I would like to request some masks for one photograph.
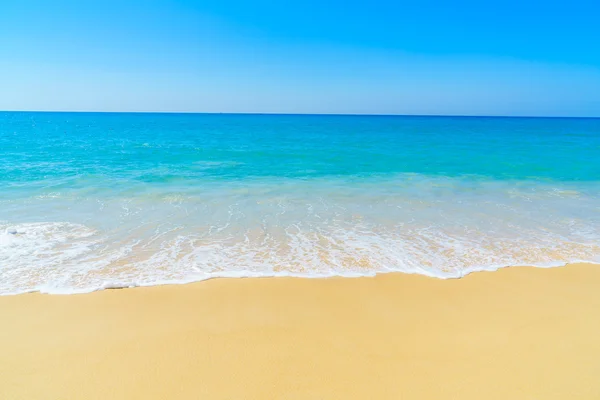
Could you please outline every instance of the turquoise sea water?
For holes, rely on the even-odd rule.
[[[576,260],[600,261],[600,119],[344,116],[47,113],[22,113],[0,112],[0,295],[26,292],[75,293],[114,287],[190,282],[220,276],[292,276],[371,275],[378,272],[399,271],[446,278],[459,277],[469,272],[513,265],[553,266]]]

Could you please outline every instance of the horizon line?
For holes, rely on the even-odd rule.
[[[541,118],[570,119],[600,119],[600,116],[570,116],[520,115],[478,115],[474,114],[470,115],[462,114],[382,114],[360,113],[296,113],[274,112],[213,112],[191,111],[108,111],[86,110],[0,110],[0,113],[66,113],[93,114],[147,114],[200,115],[247,115],[300,116],[323,116],[374,117],[412,117],[463,118],[521,118],[526,119]]]

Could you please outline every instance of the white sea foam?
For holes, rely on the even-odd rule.
[[[26,208],[30,213],[73,222],[18,222],[30,218],[18,204],[13,210],[14,220],[0,222],[0,294],[14,294],[35,291],[57,294],[79,293],[114,288],[184,283],[220,277],[296,276],[300,277],[365,276],[395,271],[444,278],[458,278],[474,271],[495,269],[513,265],[556,266],[577,261],[600,262],[600,225],[597,194],[571,187],[537,186],[532,189],[516,184],[482,183],[474,189],[462,190],[459,182],[440,178],[426,181],[413,179],[409,188],[402,182],[337,186],[329,180],[326,185],[298,182],[277,187],[264,184],[193,193],[166,193],[155,195],[108,198],[84,198],[69,200],[65,208],[65,198],[37,197]]]

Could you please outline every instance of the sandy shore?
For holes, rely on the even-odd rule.
[[[439,280],[416,275],[388,274],[374,278],[306,279],[278,278],[250,279],[217,279],[188,285],[103,291],[84,295],[60,296],[34,294],[0,297],[0,399],[441,399],[600,399],[600,266],[579,264],[555,269],[509,268],[495,272],[477,273],[460,280]]]

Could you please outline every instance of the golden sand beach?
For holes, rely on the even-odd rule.
[[[303,279],[297,278],[217,279],[186,285],[114,290],[68,296],[34,294],[0,297],[0,400],[33,399],[473,399],[600,399],[600,265],[577,264],[561,268],[546,269],[523,267],[471,274],[463,279],[441,280],[414,275],[388,274],[370,278]]]

